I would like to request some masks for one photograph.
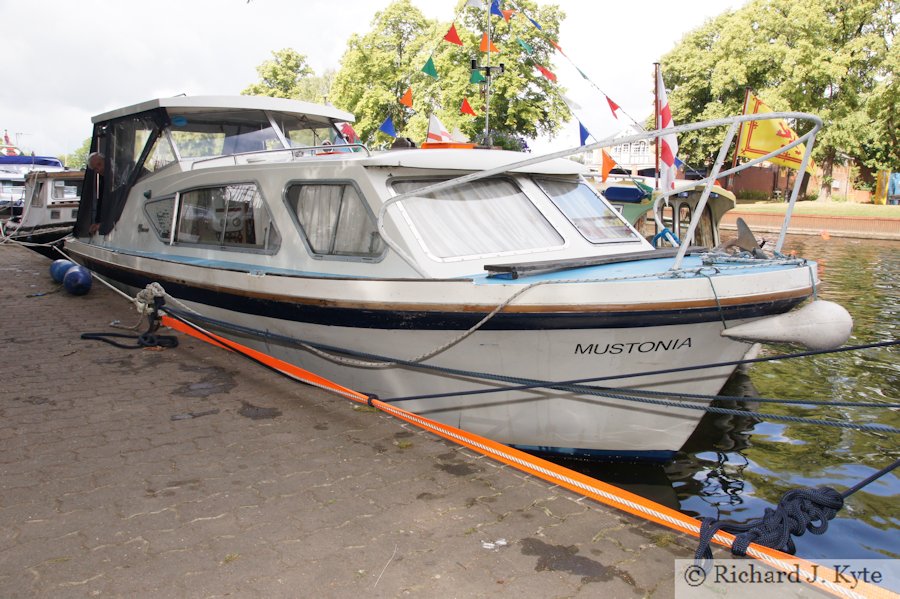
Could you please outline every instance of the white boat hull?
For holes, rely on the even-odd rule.
[[[469,281],[372,281],[260,276],[244,272],[228,272],[105,250],[75,241],[67,246],[78,259],[100,273],[139,273],[139,279],[129,286],[127,276],[114,277],[132,294],[146,281],[157,280],[173,295],[198,314],[197,323],[247,345],[331,379],[340,384],[385,400],[443,393],[449,396],[404,400],[401,405],[407,409],[508,444],[552,450],[602,452],[626,456],[668,455],[678,450],[694,430],[704,411],[542,388],[471,394],[464,392],[503,388],[516,383],[487,381],[475,375],[400,366],[370,369],[349,364],[343,359],[327,359],[300,346],[302,342],[410,361],[463,334],[467,328],[438,330],[396,326],[354,325],[351,320],[372,310],[346,308],[347,324],[303,322],[306,313],[323,305],[350,305],[350,298],[363,296],[386,301],[388,297],[452,297],[463,289],[483,294],[498,304],[503,285],[477,285]],[[602,380],[622,375],[740,360],[752,346],[750,342],[722,337],[722,321],[710,318],[660,326],[564,327],[495,330],[486,325],[448,349],[423,362],[425,366],[542,381],[601,379],[596,385],[676,393],[716,394],[735,368],[727,367]],[[214,305],[224,296],[235,294],[251,299],[287,293],[291,289],[317,299],[344,291],[345,299],[316,300],[306,306],[272,301],[274,315],[293,308],[298,318],[288,318]],[[614,306],[649,302],[646,282],[617,283]],[[803,268],[770,273],[769,277],[793,277],[797,282],[794,304],[809,292],[809,273]],[[203,288],[211,301],[190,301],[191,290]],[[535,287],[535,301],[543,301],[552,294],[544,287]],[[728,277],[722,277],[719,301],[727,302]],[[562,297],[569,288],[558,288],[554,294]],[[521,306],[523,318],[533,313]],[[738,324],[749,319],[733,319],[728,324]],[[710,282],[704,279],[699,283],[709,290]]]

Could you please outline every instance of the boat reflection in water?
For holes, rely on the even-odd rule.
[[[715,516],[729,514],[744,501],[745,484],[742,474],[747,461],[740,452],[749,446],[751,432],[759,420],[752,416],[738,416],[706,413],[701,419],[695,431],[670,463],[632,462],[612,462],[573,457],[540,456],[553,462],[693,516]],[[736,402],[715,401],[710,405],[757,412],[759,404],[752,399],[758,395],[749,376],[740,368],[729,379],[722,391],[723,396],[747,398]]]

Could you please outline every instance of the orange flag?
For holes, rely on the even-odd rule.
[[[604,149],[602,151],[601,173],[602,177],[601,178],[602,182],[606,182],[607,178],[612,169],[616,166],[616,163],[609,153]]]
[[[398,102],[410,108],[413,106],[412,90],[410,86]]]
[[[455,24],[451,24],[451,27],[443,39],[451,43],[462,46],[463,45],[461,41],[455,28]]]
[[[461,113],[466,114],[473,116],[477,116],[477,115],[470,105],[467,99],[464,98],[460,109]]]
[[[486,32],[484,32],[482,40],[480,46],[480,52],[487,52],[490,46],[490,52],[495,53],[499,53],[499,51],[493,43],[492,41],[489,43],[488,37]]]
[[[510,19],[516,11],[511,9],[509,10],[501,10],[502,13],[504,18],[507,23],[511,20]]]

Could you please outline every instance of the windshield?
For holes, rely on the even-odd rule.
[[[536,182],[551,200],[584,237],[591,243],[600,243],[627,240],[635,240],[639,238],[629,227],[622,217],[607,205],[592,188],[582,181],[536,178]]]
[[[422,197],[413,197],[400,202],[426,252],[433,257],[441,260],[458,259],[542,250],[562,246],[563,239],[522,191],[509,179],[483,179]],[[393,183],[394,191],[406,193],[440,182],[433,179],[398,181]]]

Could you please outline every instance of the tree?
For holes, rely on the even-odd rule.
[[[425,138],[429,116],[435,113],[449,130],[459,129],[470,138],[480,140],[484,127],[484,102],[479,85],[470,83],[472,58],[483,64],[487,57],[478,50],[485,27],[485,11],[459,4],[454,25],[463,46],[442,41],[451,24],[426,19],[408,0],[395,0],[383,11],[376,14],[369,34],[351,36],[332,89],[334,105],[354,113],[357,118],[356,129],[363,139],[387,140],[377,129],[389,115],[399,133],[420,140]],[[492,37],[501,54],[491,54],[491,64],[505,63],[505,73],[494,76],[491,89],[490,123],[494,141],[518,148],[526,139],[556,132],[569,115],[555,84],[541,76],[535,68],[536,63],[552,71],[553,47],[549,40],[556,40],[563,14],[556,6],[538,7],[526,0],[519,5],[542,26],[541,31],[521,15],[508,21],[492,16]],[[399,100],[409,87],[413,93],[413,110],[400,105]],[[473,118],[460,112],[463,99],[467,99],[478,116]],[[430,58],[438,75],[437,80],[421,71]],[[530,55],[517,39],[521,40],[533,50]]]
[[[725,13],[686,36],[676,48],[662,59],[666,83],[672,88],[669,97],[676,122],[683,123],[709,119],[740,113],[745,89],[750,88],[775,110],[811,112],[820,116],[825,124],[816,141],[814,157],[823,170],[822,200],[830,198],[832,168],[842,155],[859,156],[865,164],[870,158],[862,155],[871,130],[869,120],[872,114],[888,117],[880,104],[867,102],[873,91],[889,74],[886,65],[897,26],[893,19],[898,5],[892,0],[753,0],[738,11]],[[696,165],[710,162],[718,145],[709,134],[693,133],[684,135],[679,144],[682,159]]]
[[[82,169],[86,166],[87,158],[90,152],[90,148],[91,138],[87,138],[80,147],[69,154],[64,154],[59,157],[64,166],[74,169]]]
[[[261,80],[249,86],[240,93],[244,95],[253,95],[302,100],[321,104],[325,103],[334,74],[334,71],[327,71],[321,76],[316,76],[313,70],[308,66],[306,56],[290,48],[273,51],[274,60],[267,60],[256,68]]]

